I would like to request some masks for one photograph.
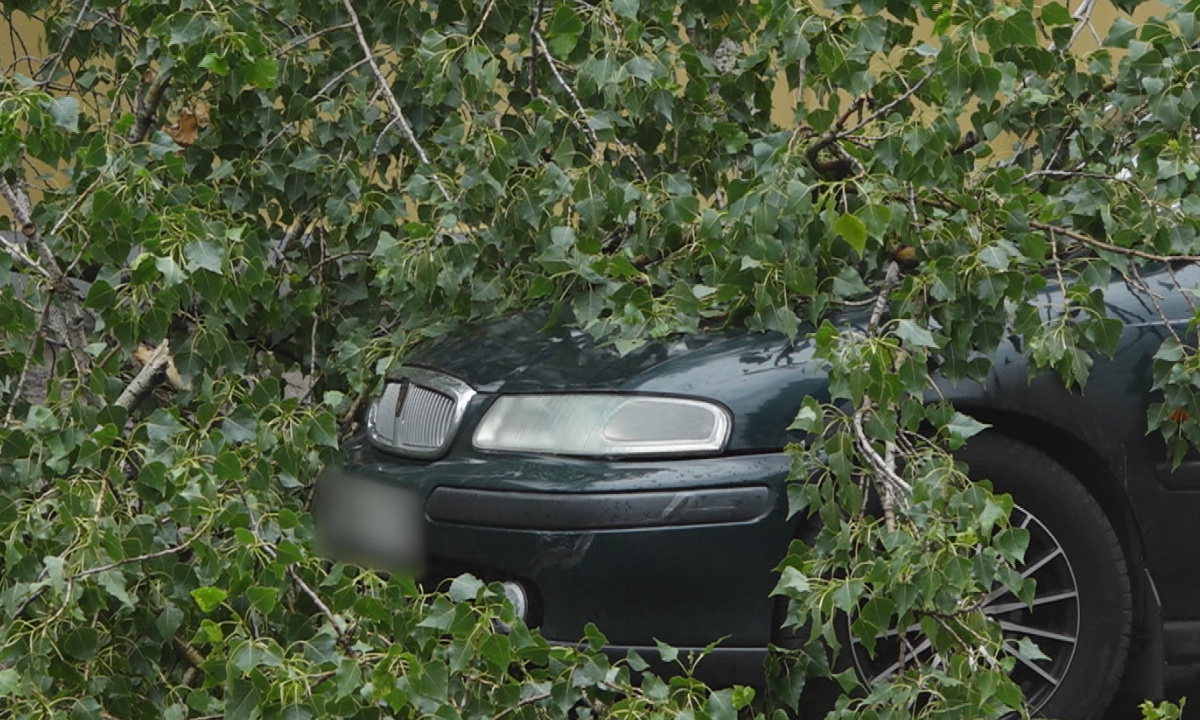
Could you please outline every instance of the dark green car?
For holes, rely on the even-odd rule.
[[[807,530],[802,522],[787,520],[788,428],[805,396],[826,397],[826,379],[807,342],[774,334],[714,333],[649,344],[625,356],[566,326],[545,327],[546,315],[532,314],[481,325],[427,348],[387,383],[371,409],[367,431],[322,478],[317,511],[325,536],[336,551],[390,563],[418,564],[431,579],[467,572],[502,583],[519,611],[551,641],[578,642],[588,621],[596,623],[621,655],[629,648],[653,650],[655,640],[694,649],[725,638],[702,667],[715,682],[761,682],[766,647],[782,639],[779,606],[769,595],[788,542]],[[993,428],[972,440],[963,453],[972,469],[1015,497],[1014,521],[1032,532],[1023,573],[1038,580],[1032,608],[999,591],[986,608],[1011,635],[1033,638],[1049,659],[1018,658],[1015,672],[1032,707],[1057,718],[1090,718],[1106,705],[1126,671],[1136,669],[1141,694],[1161,692],[1164,664],[1200,658],[1200,535],[1200,462],[1190,457],[1173,470],[1158,436],[1146,434],[1146,410],[1151,398],[1151,358],[1172,323],[1182,332],[1194,312],[1183,289],[1200,285],[1200,269],[1186,265],[1145,277],[1144,287],[1115,281],[1105,295],[1111,315],[1126,323],[1116,357],[1097,359],[1084,394],[1070,394],[1052,374],[1031,377],[1019,347],[1002,346],[988,383],[943,383],[939,393]],[[869,678],[891,671],[859,657],[859,670]]]

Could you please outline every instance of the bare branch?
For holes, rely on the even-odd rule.
[[[556,66],[556,62],[540,32],[536,28],[532,31],[532,35],[540,49],[541,54],[554,77],[570,98],[582,119],[580,125],[588,136],[594,151],[598,151],[601,147],[599,139],[595,132],[588,123],[588,113],[574,90],[563,77]],[[629,148],[617,138],[615,143],[626,157],[631,161],[643,182],[649,185],[649,180],[637,159]]]
[[[30,346],[25,358],[13,395],[5,414],[5,425],[12,422],[14,409],[23,395],[29,372],[32,366],[39,337],[43,333],[52,304],[52,294],[46,301],[30,341]]]
[[[52,283],[54,282],[54,278],[47,269],[42,266],[39,262],[27,254],[21,246],[8,239],[4,234],[0,234],[0,244],[10,256],[22,264],[27,266],[42,275]],[[4,182],[1,177],[0,182]]]
[[[188,540],[179,545],[170,547],[157,551],[127,558],[104,565],[86,569],[72,576],[72,579],[79,579],[111,570],[128,564],[132,564],[177,554],[186,549],[198,534],[193,534]]]
[[[333,78],[314,95],[312,99],[326,95],[333,86],[350,73],[370,61],[370,55],[358,61],[339,73]]]
[[[142,401],[153,389],[166,371],[169,363],[169,341],[164,339],[157,349],[152,353],[141,370],[127,386],[113,404],[117,406],[124,408],[127,412]]]
[[[1091,27],[1091,16],[1094,10],[1096,4],[1096,0],[1081,0],[1080,4],[1072,15],[1075,23],[1072,33],[1068,41],[1061,51],[1065,53],[1075,42],[1085,27]],[[1100,39],[1097,36],[1097,42],[1100,43]],[[1095,28],[1091,30],[1095,35]]]
[[[78,31],[84,16],[91,7],[91,0],[83,0],[77,15],[68,28],[58,50],[50,60],[45,63],[36,75],[44,75],[47,83],[52,82],[54,73],[64,53]]]
[[[885,271],[885,275],[881,289],[875,300],[875,304],[869,320],[867,331],[870,337],[876,334],[883,315],[887,308],[892,290],[898,281],[900,265],[894,260],[888,263]]]
[[[360,21],[351,0],[343,0],[342,3],[350,17],[350,23],[354,28],[359,44],[380,88],[384,95],[393,114],[397,118],[402,134],[415,151],[423,164],[432,165],[428,155],[420,144],[385,76],[374,58],[372,48],[366,38]],[[436,173],[430,176],[446,201],[452,201],[452,197]]]
[[[345,29],[352,29],[353,23],[344,23],[339,25],[327,27],[316,31],[310,34],[293,40],[279,50],[274,54],[279,57],[294,49],[307,43],[323,35],[333,32]]]
[[[128,143],[135,144],[144,141],[156,115],[166,89],[170,81],[169,75],[164,72],[157,75],[139,94],[136,101],[135,122],[127,137]]]
[[[929,71],[919,80],[891,101],[872,112],[850,129],[845,128],[846,123],[853,113],[861,109],[865,98],[860,98],[853,102],[850,107],[839,116],[834,123],[806,152],[809,161],[814,161],[820,151],[832,145],[846,135],[852,134],[883,116],[913,96],[932,76],[933,72]]]

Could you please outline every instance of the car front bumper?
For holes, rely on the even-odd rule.
[[[791,462],[783,453],[665,461],[612,462],[511,455],[457,455],[435,462],[409,461],[387,455],[360,441],[350,444],[341,463],[327,468],[319,481],[316,512],[319,528],[332,515],[357,513],[330,550],[387,558],[425,559],[425,575],[433,580],[469,571],[485,580],[519,582],[530,598],[528,621],[553,642],[580,642],[587,622],[594,622],[615,647],[653,647],[656,639],[681,648],[700,648],[719,640],[722,655],[760,657],[779,621],[770,593],[776,580],[773,568],[781,561],[796,527],[787,517],[786,483]],[[365,503],[346,500],[370,487],[368,505],[415,509],[411,514],[395,513],[396,522],[418,527],[388,528],[387,514],[359,512]]]

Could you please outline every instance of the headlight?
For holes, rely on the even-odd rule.
[[[611,456],[715,453],[722,450],[729,436],[732,424],[728,411],[718,404],[683,398],[590,394],[502,395],[490,407],[474,434],[473,443],[478,450],[517,451],[566,455]]]

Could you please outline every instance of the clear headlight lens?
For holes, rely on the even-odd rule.
[[[490,407],[474,434],[473,443],[478,449],[494,451],[517,451],[569,455],[602,456],[701,454],[719,452],[728,440],[732,424],[727,410],[718,404],[683,398],[592,394],[502,395]]]

